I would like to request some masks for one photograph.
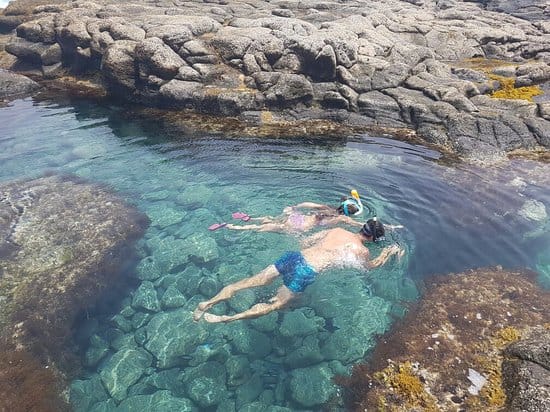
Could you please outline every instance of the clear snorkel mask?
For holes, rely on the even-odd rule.
[[[356,216],[360,215],[363,211],[363,205],[357,191],[354,188],[351,192],[352,197],[345,200],[341,203],[341,206],[343,211],[346,216]],[[359,209],[355,212],[350,214],[349,208],[350,205],[354,205]]]

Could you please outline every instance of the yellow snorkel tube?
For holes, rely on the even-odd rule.
[[[360,215],[363,211],[363,206],[357,190],[353,189],[350,193],[353,200],[351,199],[346,200],[343,204],[344,208],[344,212],[346,216],[352,215],[355,216]],[[351,203],[355,203],[358,208],[357,212],[352,214],[348,213],[347,209],[347,205]]]

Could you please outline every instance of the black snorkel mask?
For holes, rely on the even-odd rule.
[[[372,241],[374,242],[385,239],[384,238],[384,234],[383,225],[380,224],[382,235],[379,237],[377,237],[377,218],[376,216],[371,219],[370,219],[362,226],[361,231],[362,234],[367,237],[372,237]]]
[[[376,236],[374,228],[374,222],[371,223],[373,223],[372,226],[367,223],[364,224],[361,229],[361,233],[365,236],[368,237],[372,237],[372,241],[375,242],[376,240]]]

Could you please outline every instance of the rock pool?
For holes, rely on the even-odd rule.
[[[340,393],[332,381],[333,375],[345,373],[374,348],[377,336],[385,332],[419,295],[418,282],[426,276],[494,265],[538,271],[540,283],[550,287],[549,250],[550,165],[519,159],[503,161],[489,168],[462,164],[447,166],[435,150],[382,137],[362,135],[346,137],[294,139],[238,137],[176,132],[162,124],[134,116],[125,107],[87,102],[32,101],[16,100],[0,110],[0,181],[5,182],[48,174],[73,175],[109,188],[149,217],[151,224],[135,250],[139,258],[131,275],[134,280],[115,300],[90,309],[74,327],[77,352],[85,366],[71,385],[70,400],[75,411],[147,410],[154,411],[258,411],[317,410],[328,401],[337,411]],[[385,223],[405,225],[403,229],[388,235],[385,243],[398,242],[408,251],[404,258],[366,274],[348,270],[333,271],[315,281],[291,308],[252,320],[217,325],[192,321],[191,313],[197,303],[215,294],[222,286],[258,272],[287,250],[297,249],[300,238],[284,234],[206,230],[211,223],[230,221],[232,212],[240,210],[252,215],[277,215],[285,206],[307,200],[332,204],[355,187],[369,206],[367,215],[376,215]],[[245,291],[215,309],[221,313],[243,310],[255,302],[268,300],[280,282],[271,287]],[[374,255],[384,244],[370,247]]]

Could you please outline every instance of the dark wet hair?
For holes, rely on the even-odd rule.
[[[360,231],[365,237],[372,237],[373,242],[375,242],[379,239],[385,236],[385,230],[383,224],[375,218],[371,218],[364,224]]]
[[[347,205],[348,215],[353,215],[359,211],[359,207],[355,204],[350,202]],[[345,214],[344,205],[343,201],[344,202],[349,199],[345,196],[344,199],[341,204],[337,209],[338,214],[343,215],[341,214]]]

